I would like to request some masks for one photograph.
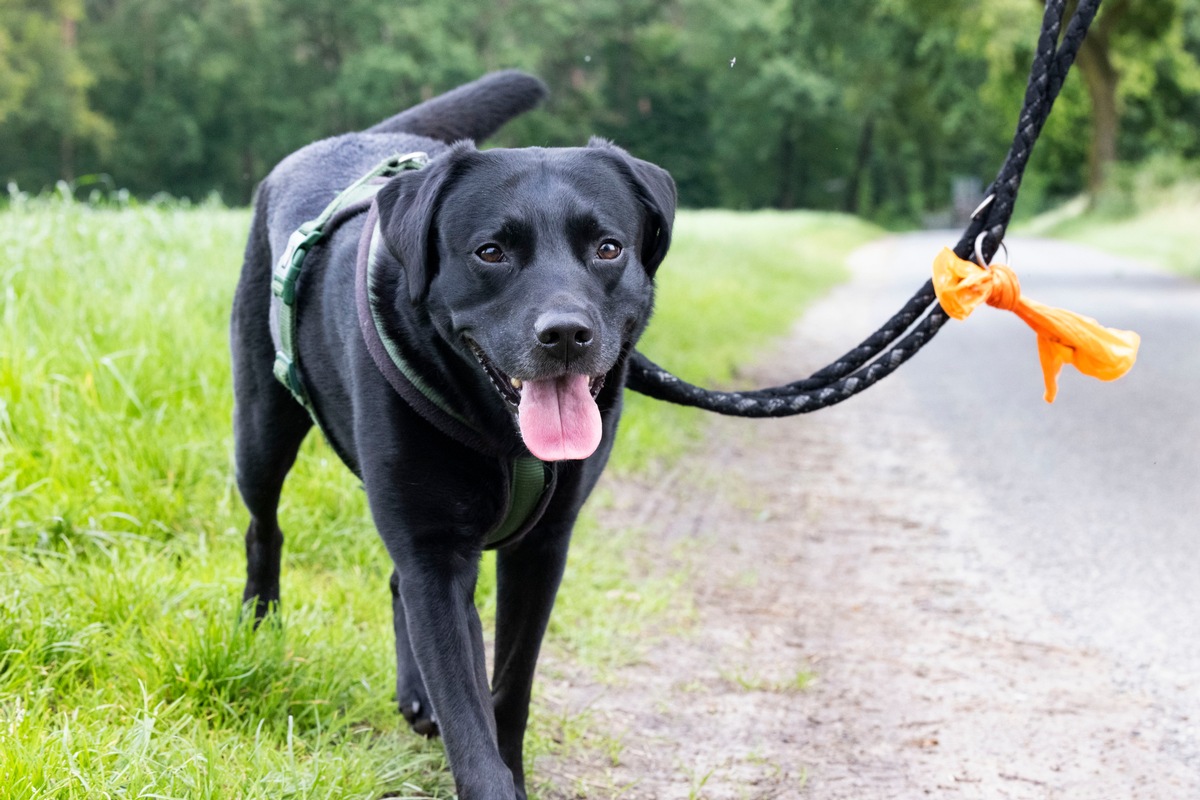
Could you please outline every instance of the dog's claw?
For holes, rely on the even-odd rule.
[[[428,738],[435,738],[440,734],[436,716],[431,713],[423,716],[422,712],[425,707],[420,699],[415,698],[409,703],[401,703],[400,708],[402,715],[415,733]]]
[[[427,738],[435,738],[439,736],[439,730],[436,718],[432,717],[426,718],[418,718],[411,722],[411,726],[414,732]]]

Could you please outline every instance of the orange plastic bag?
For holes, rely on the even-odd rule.
[[[962,321],[982,303],[1014,312],[1037,333],[1038,348],[1045,384],[1045,400],[1053,403],[1057,393],[1057,378],[1064,363],[1072,364],[1082,373],[1103,380],[1115,380],[1129,371],[1136,359],[1140,338],[1135,332],[1103,327],[1094,319],[1022,298],[1016,274],[1006,265],[993,264],[988,268],[960,259],[948,248],[943,248],[933,264],[933,283],[940,304],[949,316]]]

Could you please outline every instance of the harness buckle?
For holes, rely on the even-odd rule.
[[[404,155],[396,155],[389,159],[380,171],[380,175],[390,177],[403,171],[420,170],[428,164],[428,155],[423,151],[415,151]]]
[[[304,397],[303,389],[293,360],[282,350],[277,350],[273,369],[273,373],[277,380],[287,388],[299,399]]]
[[[319,227],[308,231],[307,226],[303,226],[291,234],[272,276],[272,293],[288,305],[293,305],[295,298],[295,286],[304,257],[309,249],[322,237],[323,231]]]

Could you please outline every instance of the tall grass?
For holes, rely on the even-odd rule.
[[[358,485],[317,435],[310,438],[285,490],[281,516],[286,537],[282,621],[253,631],[239,621],[244,514],[232,483],[226,318],[248,221],[245,210],[161,207],[108,210],[62,201],[26,201],[0,213],[0,796],[7,798],[171,797],[200,798],[448,797],[453,789],[439,747],[411,736],[392,705],[394,673],[386,555],[371,529]],[[852,220],[833,216],[682,214],[674,253],[662,270],[658,317],[644,349],[691,379],[723,381],[770,336],[780,333],[806,300],[838,278],[844,252],[874,231]],[[626,592],[631,573],[624,552],[635,531],[603,536],[591,515],[583,520],[547,646],[564,656],[597,664],[629,653],[635,631],[666,610],[673,599],[670,578]],[[684,450],[701,425],[697,415],[631,397],[617,469],[647,471]],[[552,724],[534,712],[533,753],[551,747]],[[485,614],[491,605],[492,578],[485,574],[479,593]]]

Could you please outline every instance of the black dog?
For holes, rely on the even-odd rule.
[[[651,313],[654,273],[666,254],[675,207],[675,187],[668,173],[600,140],[581,148],[478,151],[472,144],[544,98],[544,85],[530,76],[506,71],[485,77],[361,132],[323,140],[294,153],[277,166],[260,187],[232,317],[237,483],[248,509],[246,601],[253,599],[258,619],[278,600],[282,536],[276,519],[281,487],[312,421],[309,412],[274,376],[272,270],[297,226],[318,216],[336,194],[394,152],[426,151],[429,165],[391,177],[379,190],[368,218],[379,221],[374,246],[363,214],[349,210],[307,257],[297,286],[295,351],[302,390],[331,445],[365,485],[373,520],[396,566],[391,581],[398,667],[397,701],[417,732],[442,735],[460,798],[525,798],[522,747],[536,659],[564,567],[572,526],[609,457],[621,406],[627,358]],[[493,682],[489,688],[480,622],[472,600],[482,549],[498,545],[498,604]],[[518,502],[516,473],[536,464],[538,492]],[[360,244],[371,267],[364,281]],[[517,504],[527,512],[510,521]]]

